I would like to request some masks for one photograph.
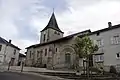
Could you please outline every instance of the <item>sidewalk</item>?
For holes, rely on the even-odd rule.
[[[74,72],[64,71],[60,71],[48,70],[45,68],[39,68],[29,67],[25,67],[23,68],[23,72],[21,72],[21,67],[19,66],[11,66],[9,71],[7,70],[8,68],[8,66],[0,66],[0,72],[5,72],[3,71],[8,72],[15,72],[19,73],[28,74],[37,75],[38,76],[47,78],[51,80],[51,79],[54,80],[72,80],[70,79],[61,78],[57,76],[48,75],[44,75],[44,73],[51,73],[49,74],[56,73],[72,73]],[[41,73],[42,73],[42,74],[41,75]]]
[[[67,73],[76,73],[73,71],[59,71],[53,70],[49,70],[45,68],[41,68],[29,67],[25,67],[24,66],[23,71],[28,72],[54,72]],[[12,71],[21,71],[21,66],[11,66],[10,69]],[[0,66],[0,70],[2,70],[7,71],[8,67],[9,66]]]

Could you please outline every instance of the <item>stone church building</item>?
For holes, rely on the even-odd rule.
[[[56,18],[54,13],[52,13],[52,15],[47,25],[41,32],[40,43],[33,45],[30,46],[25,49],[27,49],[26,60],[26,66],[31,66],[35,65],[42,66],[46,67],[50,69],[72,69],[74,68],[75,58],[76,56],[74,50],[71,46],[73,44],[76,37],[81,36],[85,34],[88,34],[91,39],[99,46],[99,49],[93,57],[93,65],[98,66],[104,65],[105,67],[108,66],[112,65],[116,66],[120,64],[120,25],[114,25],[113,27],[111,22],[108,23],[108,27],[97,31],[91,32],[90,30],[86,30],[81,32],[66,36],[67,37],[63,37],[64,33],[63,30],[62,32],[58,26]],[[82,66],[83,64],[83,63],[81,60],[79,65]]]

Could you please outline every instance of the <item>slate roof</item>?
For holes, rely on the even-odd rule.
[[[51,17],[47,25],[41,32],[49,28],[51,28],[58,31],[63,33],[58,26],[57,21],[55,17],[55,16],[54,12],[53,12]]]
[[[7,44],[9,42],[7,41],[1,37],[0,38],[0,43]]]
[[[100,32],[104,32],[115,29],[120,28],[120,24],[116,24],[118,25],[113,25],[113,26],[102,29],[92,32],[90,35],[95,34],[99,32],[102,33]]]
[[[0,43],[5,44],[7,44],[8,46],[8,44],[12,47],[17,48],[15,49],[22,50],[16,46],[12,44],[9,44],[9,42],[3,38],[1,36],[0,39]]]
[[[89,34],[87,34],[88,36],[91,35],[99,33],[100,34],[102,32],[104,32],[115,29],[120,28],[120,24],[116,24],[118,25],[114,25],[110,27],[102,29],[95,31],[94,31]],[[78,37],[81,37],[86,36],[84,35],[80,36]]]

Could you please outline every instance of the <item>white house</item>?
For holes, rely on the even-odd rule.
[[[11,60],[11,65],[17,65],[18,61],[19,54],[20,48],[19,48],[11,43],[11,40],[9,40],[9,42],[1,37],[0,38],[0,62],[1,66],[3,64],[8,64]]]

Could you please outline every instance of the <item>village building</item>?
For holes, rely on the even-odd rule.
[[[9,63],[10,62],[11,62],[11,66],[17,65],[18,64],[18,60],[19,56],[20,48],[19,48],[11,43],[11,40],[8,41],[1,37],[0,38],[0,65],[8,65]]]

